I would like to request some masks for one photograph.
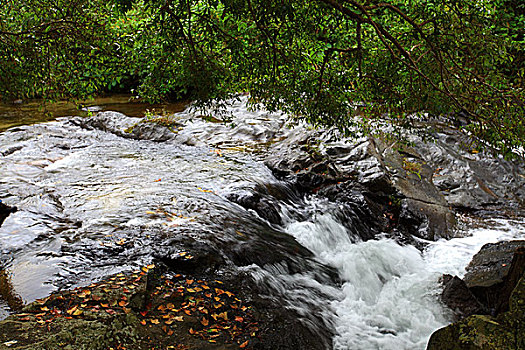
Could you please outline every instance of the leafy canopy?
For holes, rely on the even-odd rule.
[[[414,124],[410,115],[419,114],[419,120],[428,116],[449,116],[448,123],[460,121],[467,129],[505,154],[524,145],[525,4],[518,0],[395,0],[382,1],[326,0],[117,0],[110,2],[99,0],[8,0],[0,9],[0,55],[7,64],[0,66],[0,94],[4,97],[40,96],[53,98],[80,97],[117,89],[131,89],[140,96],[150,100],[189,97],[201,102],[227,98],[239,92],[250,92],[252,99],[272,110],[281,109],[318,124],[335,125],[347,131],[356,121],[362,129],[368,128],[370,119],[389,117],[401,123]],[[365,118],[355,119],[356,106],[366,110]]]

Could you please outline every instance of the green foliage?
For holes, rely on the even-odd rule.
[[[54,98],[83,96],[118,89],[132,89],[135,94],[151,101],[189,97],[204,104],[212,100],[224,100],[241,92],[250,92],[253,102],[262,104],[270,110],[280,109],[306,119],[315,124],[335,125],[349,132],[356,129],[374,133],[375,118],[389,118],[399,125],[412,125],[433,116],[445,117],[447,123],[462,123],[467,130],[504,154],[524,145],[525,86],[525,6],[518,0],[390,0],[385,2],[345,0],[134,0],[115,0],[109,3],[99,0],[50,1],[23,0],[0,5],[0,54],[7,64],[1,67],[0,94],[4,97],[41,96]]]

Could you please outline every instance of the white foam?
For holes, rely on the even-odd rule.
[[[363,242],[350,236],[345,227],[334,218],[329,209],[319,210],[324,204],[313,198],[307,205],[315,207],[318,213],[313,215],[308,221],[299,222],[288,219],[287,230],[302,244],[314,252],[320,261],[337,269],[344,283],[339,291],[332,295],[337,298],[329,307],[336,311],[335,325],[337,334],[334,339],[334,349],[424,349],[431,334],[437,329],[449,323],[450,312],[441,305],[438,297],[440,292],[439,279],[443,272],[463,276],[465,267],[477,251],[486,243],[525,237],[525,223],[494,220],[491,229],[472,229],[466,237],[432,242],[423,253],[411,246],[402,246],[391,239],[382,239]]]

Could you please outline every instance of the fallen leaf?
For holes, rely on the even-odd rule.
[[[67,313],[71,315],[72,314],[77,310],[78,306],[75,306],[71,308],[66,311]]]
[[[83,312],[82,310],[77,308],[76,310],[72,312],[73,317],[74,316],[78,316],[82,314]]]
[[[152,319],[149,321],[153,324],[158,324],[161,322],[157,319]]]
[[[203,326],[208,326],[209,322],[206,318],[202,318],[201,323]]]
[[[243,322],[245,320],[243,318],[239,316],[235,316],[235,321],[239,322]]]
[[[248,345],[249,341],[248,339],[247,341],[246,341],[239,346],[240,348],[244,348]]]

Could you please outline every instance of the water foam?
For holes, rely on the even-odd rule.
[[[286,230],[302,244],[311,250],[321,262],[336,268],[343,282],[339,291],[333,296],[337,299],[327,306],[336,311],[335,328],[337,334],[334,339],[334,349],[424,349],[430,336],[435,330],[448,324],[450,320],[450,312],[441,305],[438,298],[440,292],[439,279],[444,272],[463,276],[465,267],[476,252],[486,243],[525,237],[525,223],[497,220],[493,221],[490,229],[471,229],[465,237],[431,242],[423,252],[409,245],[403,246],[391,239],[385,238],[363,242],[355,237],[350,237],[348,231],[332,214],[327,202],[314,197],[307,201],[306,205],[311,207],[314,214],[306,221],[295,221],[288,216]]]

